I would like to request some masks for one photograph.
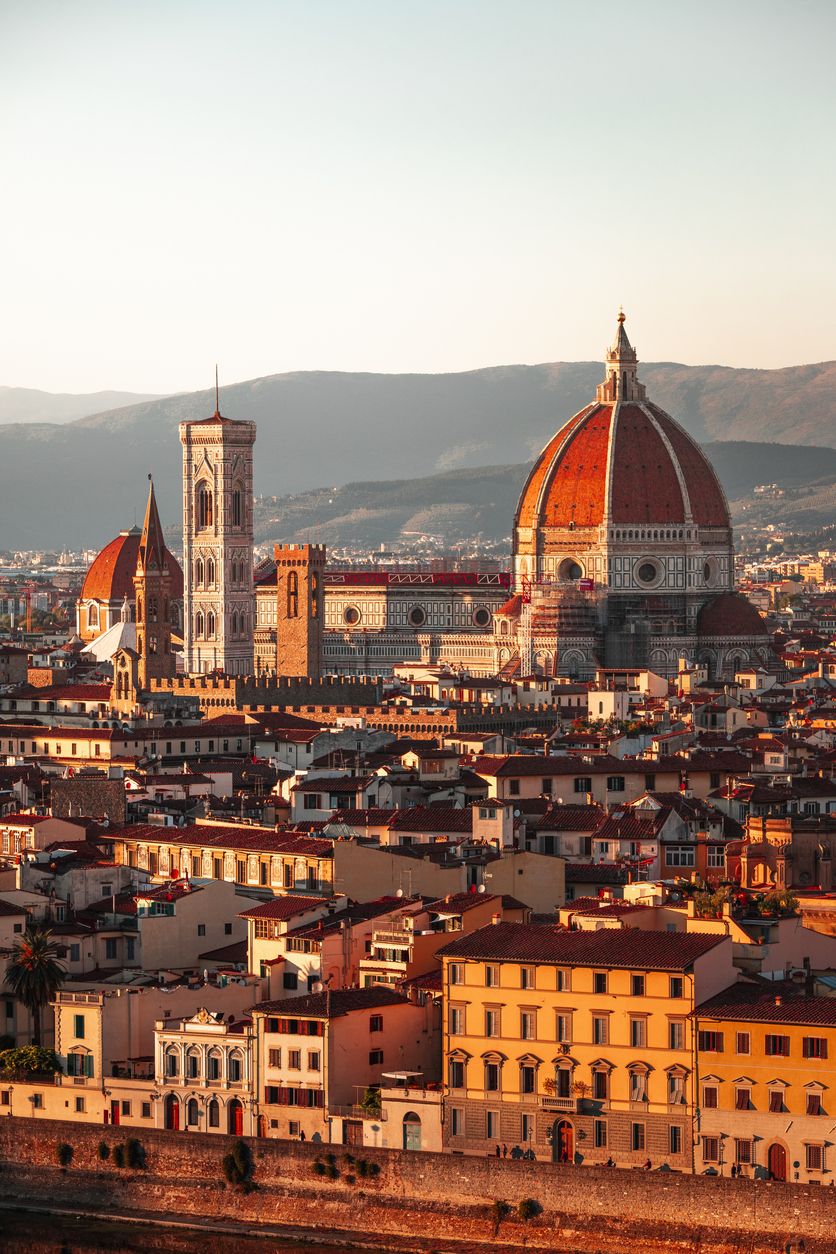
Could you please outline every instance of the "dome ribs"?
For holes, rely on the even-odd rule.
[[[603,521],[606,503],[606,470],[613,405],[596,405],[585,415],[585,419],[563,451],[549,479],[540,515],[534,525],[589,527],[598,526]]]
[[[538,505],[543,487],[547,479],[553,471],[556,459],[566,439],[588,414],[597,407],[593,404],[584,408],[571,418],[549,441],[533,465],[519,501],[515,526],[524,527],[532,527],[537,525],[538,513]]]
[[[628,403],[620,405],[615,435],[610,521],[617,524],[630,523],[667,524],[684,522],[686,518],[685,506],[676,471],[667,448],[641,405]]]
[[[664,411],[654,404],[647,405],[670,443],[679,462],[688,488],[694,521],[699,525],[705,526],[729,528],[731,524],[728,507],[722,488],[710,463],[699,447],[683,429]]]

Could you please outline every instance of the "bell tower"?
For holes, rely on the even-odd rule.
[[[323,587],[327,548],[323,545],[277,545],[275,547],[277,606],[277,659],[276,672],[279,677],[306,677],[318,681],[322,674],[322,649]]]
[[[219,671],[229,675],[252,675],[254,667],[255,598],[253,580],[253,448],[256,436],[256,423],[228,419],[220,414],[216,381],[216,409],[212,417],[179,425],[183,456],[184,624],[184,663],[187,673]]]
[[[139,689],[146,689],[150,680],[172,677],[176,672],[176,664],[171,645],[171,578],[166,558],[166,548],[156,503],[153,482],[149,474],[149,493],[143,528],[138,550],[136,570],[133,579],[136,603],[136,651],[138,658],[136,679]]]

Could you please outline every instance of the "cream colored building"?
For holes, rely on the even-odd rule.
[[[221,1011],[200,1007],[194,1015],[175,1020],[158,1020],[155,1024],[155,1084],[162,1096],[157,1111],[162,1113],[162,1124],[166,1129],[248,1136],[256,1135],[258,1130],[253,1099],[253,1029],[250,1019],[235,1019]]]

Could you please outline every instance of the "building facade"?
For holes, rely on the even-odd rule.
[[[489,1154],[504,1144],[514,1158],[530,1154],[560,1162],[691,1169],[694,1066],[692,1013],[698,1000],[719,992],[734,980],[731,942],[727,937],[619,930],[565,931],[521,924],[494,923],[441,949],[443,964],[445,1099],[445,1147],[453,1151]]]

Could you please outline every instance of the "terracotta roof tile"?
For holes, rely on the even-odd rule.
[[[537,925],[499,922],[491,924],[453,942],[438,951],[438,957],[535,962],[573,966],[593,966],[603,968],[634,968],[638,970],[686,970],[698,959],[728,938],[718,936],[644,931],[639,929],[574,932]]]

